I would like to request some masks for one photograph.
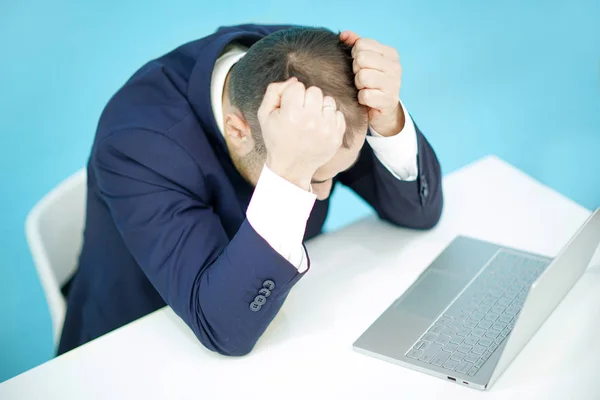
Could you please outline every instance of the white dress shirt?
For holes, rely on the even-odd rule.
[[[304,190],[282,178],[264,166],[245,215],[255,231],[276,251],[298,269],[301,274],[308,269],[308,259],[302,244],[307,222],[317,197],[312,193]],[[415,181],[418,175],[417,156],[418,152],[416,131],[413,121],[403,105],[406,126],[394,136],[383,137],[371,128],[371,134],[366,139],[381,163],[398,179],[408,181]],[[214,116],[221,133],[224,134],[224,124],[222,112],[222,100],[226,77],[233,66],[245,55],[247,48],[236,44],[228,46],[216,61],[211,80],[211,100]]]

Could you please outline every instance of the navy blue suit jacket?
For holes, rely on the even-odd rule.
[[[236,172],[215,121],[210,100],[210,80],[215,61],[227,44],[235,41],[250,46],[263,37],[286,26],[245,25],[222,28],[212,35],[184,45],[142,67],[110,100],[100,119],[88,166],[87,216],[79,268],[70,285],[67,314],[59,349],[62,353],[158,309],[168,304],[187,324],[204,346],[223,355],[242,355],[249,352],[279,310],[289,292],[302,275],[258,235],[244,216],[254,188]],[[442,206],[440,170],[435,154],[423,136],[418,131],[419,177],[414,183],[397,180],[374,156],[370,147],[365,143],[357,165],[336,177],[335,183],[347,185],[371,205],[382,218],[396,225],[420,229],[432,227],[439,218]],[[316,202],[308,222],[305,240],[321,233],[329,205],[328,200]],[[275,284],[267,301],[257,313],[248,308],[267,279]]]

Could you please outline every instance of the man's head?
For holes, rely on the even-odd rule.
[[[247,53],[234,67],[228,76],[223,102],[223,112],[225,135],[234,162],[240,172],[252,183],[256,183],[266,156],[266,149],[263,141],[257,113],[268,85],[273,82],[280,82],[294,76],[307,87],[317,86],[327,95],[335,99],[339,110],[344,114],[347,128],[344,137],[343,145],[333,159],[318,170],[313,177],[313,189],[320,199],[327,198],[331,189],[331,179],[340,172],[350,167],[356,159],[365,139],[367,128],[367,111],[358,102],[352,67],[351,48],[339,41],[339,35],[325,29],[313,28],[292,28],[274,33],[264,38],[252,46]]]

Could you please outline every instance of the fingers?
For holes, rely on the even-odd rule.
[[[326,95],[323,101],[322,112],[322,113],[326,122],[330,124],[335,125],[336,113],[336,104],[335,100],[331,97]]]
[[[341,111],[337,111],[330,107],[326,107],[323,109],[323,113],[325,124],[328,128],[325,132],[329,132],[327,134],[328,139],[333,141],[337,147],[341,146],[346,129],[345,117]]]
[[[354,43],[352,50],[352,57],[356,58],[357,54],[363,51],[372,51],[378,53],[391,60],[399,60],[399,56],[397,51],[393,48],[382,44],[372,39],[366,38],[360,38]]]
[[[354,46],[357,40],[360,39],[360,36],[352,31],[348,30],[346,30],[340,34],[340,41],[350,46]]]
[[[284,82],[280,82],[272,83],[268,86],[257,114],[259,119],[264,119],[275,110],[281,106],[281,102],[282,96],[287,87],[288,87],[292,84],[297,82],[297,77],[293,77]]]
[[[394,94],[395,92],[399,92],[400,88],[399,83],[396,79],[380,71],[373,69],[360,69],[355,76],[355,85],[359,90],[366,89],[377,89],[390,94]]]
[[[281,99],[281,109],[296,109],[304,107],[306,89],[303,83],[296,81],[298,82],[293,82],[288,85],[283,92]]]
[[[323,107],[323,93],[321,89],[317,87],[313,86],[307,89],[305,94],[304,101],[304,108],[312,110],[315,112],[320,112]]]
[[[342,138],[345,133],[346,129],[346,125],[345,118],[342,112],[340,111],[336,111],[336,124],[338,133],[340,134]]]
[[[323,109],[328,108],[333,108],[334,112],[337,108],[336,102],[334,98],[330,96],[325,96],[323,100]]]
[[[358,96],[358,100],[360,104],[379,110],[385,110],[394,107],[398,104],[398,100],[392,98],[380,90],[374,89],[364,89],[359,91]]]
[[[356,75],[361,69],[374,69],[379,70],[389,75],[394,76],[401,72],[401,66],[398,60],[391,60],[376,52],[368,50],[365,50],[357,54],[353,61],[353,71]]]
[[[262,103],[258,111],[258,116],[260,120],[264,120],[274,111],[278,109],[287,113],[303,109],[309,113],[304,116],[317,116],[322,115],[323,121],[326,125],[330,127],[329,131],[335,132],[335,140],[341,141],[346,128],[345,118],[341,112],[337,110],[337,105],[335,99],[330,96],[325,96],[320,88],[313,86],[306,89],[304,85],[294,78],[284,82],[269,84]]]
[[[352,66],[355,77],[355,85],[359,90],[358,97],[359,103],[370,108],[369,115],[370,122],[372,122],[371,117],[379,112],[383,113],[394,109],[398,106],[402,72],[398,52],[393,48],[382,44],[372,39],[364,38],[357,38],[352,48],[353,62]],[[348,40],[351,34],[344,32],[342,38]]]
[[[345,120],[344,116],[342,112],[337,110],[336,102],[334,98],[330,96],[325,96],[323,100],[323,109],[322,111],[324,120],[326,125],[330,127],[329,131],[333,134],[332,139],[339,145],[341,145],[345,131],[346,127]]]

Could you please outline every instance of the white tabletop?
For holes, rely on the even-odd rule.
[[[435,230],[418,232],[396,228],[372,218],[368,218],[339,231],[321,236],[308,244],[312,262],[310,272],[296,285],[282,309],[250,355],[240,358],[224,357],[204,349],[183,322],[170,309],[165,308],[0,385],[0,399],[240,399],[288,398],[293,399],[483,399],[600,399],[600,381],[597,372],[600,360],[600,259],[596,256],[583,277],[499,380],[487,393],[464,387],[354,352],[351,344],[414,280],[456,235],[463,234],[550,256],[555,255],[588,216],[590,212],[495,157],[487,157],[450,175],[444,180],[445,206],[443,217]]]

